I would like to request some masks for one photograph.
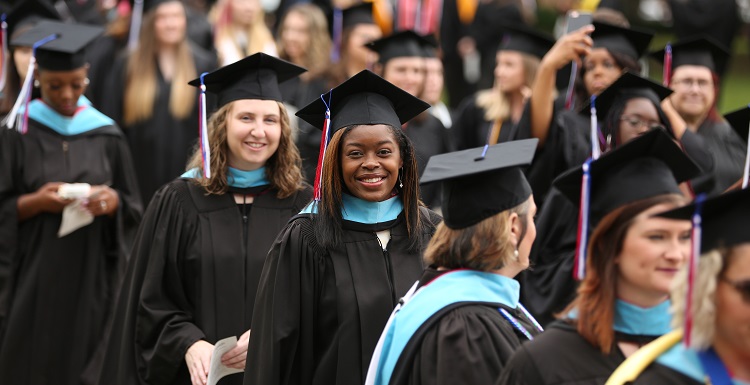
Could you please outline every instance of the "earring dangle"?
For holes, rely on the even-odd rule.
[[[402,175],[402,174],[400,171],[398,177],[399,184],[399,188],[403,188]]]
[[[40,83],[38,79],[37,81],[36,78],[33,83],[33,85],[35,88],[39,88],[40,87]]]
[[[514,257],[517,261],[518,260],[519,254],[519,252],[517,248],[514,251]]]

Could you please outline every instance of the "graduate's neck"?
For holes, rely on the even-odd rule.
[[[523,114],[524,106],[526,98],[520,89],[518,90],[506,95],[509,99],[510,103],[511,120],[514,122],[518,122]]]
[[[503,268],[496,270],[492,271],[493,273],[507,277],[512,279],[520,273],[520,272],[524,270],[522,266],[514,264],[508,266],[504,266]]]
[[[687,129],[693,132],[697,132],[699,128],[708,117],[708,113],[695,116],[683,116],[683,120],[685,121]]]
[[[750,366],[746,364],[750,361],[750,352],[743,350],[735,344],[730,341],[727,341],[719,335],[715,335],[714,340],[712,345],[717,354],[721,359],[728,371],[732,374],[733,378],[746,382],[750,382]]]

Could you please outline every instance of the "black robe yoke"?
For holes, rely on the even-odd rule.
[[[0,136],[1,160],[0,173],[1,246],[0,253],[5,280],[3,313],[7,312],[0,349],[0,377],[5,384],[77,384],[84,367],[92,357],[107,322],[128,251],[142,214],[142,209],[129,151],[123,134],[116,126],[104,126],[76,135],[64,136],[30,118],[26,135],[7,129]],[[84,183],[109,186],[117,192],[120,201],[115,216],[97,216],[92,223],[61,238],[56,236],[62,220],[62,214],[43,213],[21,222],[18,221],[17,201],[20,196],[35,192],[47,182]]]
[[[707,150],[713,155],[714,165],[713,172],[702,175],[692,181],[693,186],[697,191],[718,194],[722,193],[728,188],[742,178],[747,147],[745,142],[739,136],[726,122],[714,122],[707,119],[698,127],[697,134],[704,140]]]
[[[307,215],[298,217],[289,224],[274,244],[264,268],[256,300],[244,383],[249,385],[282,384],[348,385],[364,383],[367,369],[379,337],[396,303],[420,277],[423,271],[422,252],[438,221],[435,215],[421,209],[422,220],[426,222],[424,243],[419,251],[409,251],[405,221],[397,220],[391,229],[391,238],[384,252],[374,232],[363,229],[362,225],[345,227],[342,241],[339,246],[327,251],[317,244],[313,230],[313,220]]]
[[[515,350],[528,339],[516,329],[500,314],[499,307],[505,308],[531,335],[538,335],[540,331],[519,311],[500,304],[460,303],[441,310],[420,327],[405,347],[396,364],[390,383],[392,385],[403,385],[494,384]]]
[[[108,83],[109,90],[114,90],[102,104],[103,112],[119,122],[128,140],[133,157],[143,201],[146,205],[159,188],[182,174],[198,142],[198,94],[191,102],[193,107],[189,115],[182,119],[175,118],[170,111],[171,81],[165,79],[156,65],[156,83],[157,94],[154,98],[153,112],[150,118],[139,122],[127,125],[123,122],[125,79],[127,67],[127,56],[120,56],[116,62]],[[210,54],[195,46],[191,46],[197,74],[214,70],[216,66],[215,59]]]
[[[285,199],[277,199],[275,189],[254,198],[247,222],[244,221],[232,194],[207,195],[203,188],[186,179],[177,179],[160,189],[149,206],[134,246],[133,255],[115,313],[115,320],[104,355],[103,369],[95,371],[98,379],[89,382],[97,384],[190,384],[190,379],[184,356],[189,346],[201,339],[213,344],[226,337],[239,336],[249,329],[258,282],[267,253],[278,233],[292,216],[299,212],[312,196],[309,187]],[[233,375],[221,380],[220,384],[241,383],[241,375]]]
[[[605,355],[577,333],[573,326],[562,322],[555,322],[543,333],[534,340],[518,348],[503,371],[502,375],[496,384],[507,385],[603,385],[614,371],[625,359],[619,348],[614,347],[609,355]]]
[[[485,110],[476,104],[477,95],[473,95],[460,104],[456,112],[454,118],[454,123],[450,131],[453,137],[455,151],[484,146],[487,142],[489,134],[494,124],[493,121],[486,120],[485,115]],[[514,128],[513,122],[508,119],[503,121],[497,142],[498,143],[506,142],[513,139],[511,134]]]

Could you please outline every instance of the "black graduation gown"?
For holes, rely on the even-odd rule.
[[[10,307],[4,327],[0,356],[0,375],[6,384],[78,384],[81,373],[92,356],[107,321],[129,248],[141,217],[142,209],[129,150],[122,132],[115,126],[103,126],[78,135],[64,136],[30,118],[28,132],[24,135],[6,129],[0,137],[2,151],[0,197],[2,247],[0,253],[5,275],[10,277],[5,295]],[[18,223],[17,200],[22,195],[34,192],[46,183],[60,181],[71,183],[107,184],[118,193],[119,205],[115,217],[99,216],[90,224],[62,238],[56,237],[63,215],[44,213]]]
[[[112,91],[109,77],[112,75],[112,66],[115,61],[119,51],[125,47],[127,41],[123,40],[119,40],[110,35],[103,35],[94,40],[87,48],[86,52],[87,60],[90,66],[88,73],[90,84],[86,89],[85,94],[95,107],[102,108],[107,104],[106,100],[112,97]]]
[[[385,252],[371,226],[344,221],[345,228],[340,246],[330,250],[324,249],[316,243],[311,215],[299,215],[290,222],[274,244],[264,267],[256,300],[244,383],[248,385],[283,384],[304,384],[327,385],[364,383],[367,369],[379,337],[396,303],[420,277],[423,271],[422,252],[439,221],[438,216],[422,208],[421,215],[426,224],[424,243],[419,251],[409,251],[405,222],[398,218],[390,229],[391,237]]]
[[[413,384],[437,385],[444,384],[493,384],[514,352],[527,338],[510,324],[501,314],[497,308],[502,307],[507,311],[533,335],[540,334],[532,322],[520,311],[501,304],[473,303],[457,303],[443,309],[428,319],[415,333],[405,347],[394,368],[390,385]],[[443,273],[428,269],[420,283],[425,284]]]
[[[540,336],[518,348],[506,366],[497,384],[502,385],[519,385],[523,384],[534,385],[554,384],[559,385],[603,385],[610,376],[626,358],[616,345],[607,356],[579,335],[573,326],[565,322],[560,321],[552,324]]]
[[[446,129],[440,120],[427,112],[423,112],[420,116],[407,123],[404,127],[404,132],[411,141],[415,149],[415,153],[420,177],[424,171],[430,157],[436,155],[450,152],[452,148],[450,141],[450,130]],[[420,186],[421,200],[429,207],[438,207],[440,204],[440,191],[438,183],[426,186]]]
[[[155,99],[153,113],[150,119],[130,125],[121,124],[127,137],[134,160],[134,165],[137,173],[142,199],[147,204],[157,189],[183,173],[198,141],[198,105],[196,96],[191,114],[184,119],[177,119],[170,113],[169,104],[171,92],[171,82],[164,79],[157,67],[157,95]],[[122,123],[124,91],[127,65],[127,54],[118,58],[110,79],[109,90],[119,90],[108,95],[109,99],[103,105],[105,114]],[[216,63],[212,56],[198,47],[191,44],[197,74],[215,69]]]
[[[476,94],[462,102],[455,114],[454,123],[451,129],[455,150],[461,150],[484,146],[487,142],[489,134],[493,126],[494,122],[485,119],[485,110],[476,104]],[[509,118],[502,123],[497,142],[500,143],[510,141],[513,137],[512,132],[515,125]]]
[[[697,133],[703,140],[708,151],[713,155],[714,167],[713,171],[705,174],[691,181],[693,188],[697,191],[713,194],[720,194],[742,178],[746,152],[747,148],[745,143],[733,129],[725,121],[717,122],[706,119],[699,127]]]
[[[87,380],[93,384],[190,384],[189,373],[183,356],[192,344],[201,339],[213,344],[219,340],[233,335],[238,337],[249,329],[258,282],[267,253],[278,233],[292,216],[299,212],[311,198],[311,189],[307,188],[285,199],[277,199],[274,189],[255,197],[246,222],[231,193],[220,195],[207,195],[203,188],[186,179],[177,179],[160,189],[149,206],[134,246],[133,255],[115,311],[115,320],[103,360],[103,368],[94,370],[97,380]],[[237,384],[242,382],[242,375],[233,375],[221,380],[219,384]]]

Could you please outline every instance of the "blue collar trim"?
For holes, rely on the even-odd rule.
[[[257,187],[271,184],[266,178],[266,168],[262,167],[256,170],[248,171],[241,170],[230,167],[228,167],[227,182],[229,186],[237,188],[248,188]],[[200,177],[200,173],[198,168],[192,168],[181,175],[181,178],[188,179]]]
[[[374,224],[388,222],[397,219],[403,210],[403,204],[401,199],[398,195],[384,201],[376,202],[366,201],[347,194],[342,194],[342,218],[348,221],[366,224]],[[316,202],[312,200],[299,214],[315,214],[318,212]]]
[[[669,310],[671,302],[667,300],[656,306],[649,308],[642,308],[619,299],[617,299],[615,307],[614,330],[623,333],[634,335],[661,336],[671,331],[671,322],[672,318]]]
[[[81,134],[102,127],[115,125],[114,121],[91,106],[90,102],[85,96],[81,96],[77,102],[78,110],[72,117],[62,116],[38,98],[29,103],[29,117],[35,120],[62,135],[67,136],[72,136]],[[20,114],[24,113],[21,110]]]
[[[657,358],[656,362],[694,379],[699,382],[703,383],[707,377],[707,374],[704,370],[696,351],[687,347],[681,342],[680,342]],[[750,384],[737,379],[732,379],[732,385],[750,385]]]
[[[459,270],[443,274],[419,290],[394,316],[389,328],[384,331],[384,339],[381,355],[379,359],[375,381],[376,385],[389,385],[393,370],[405,347],[419,327],[440,310],[452,304],[463,302],[475,302],[498,303],[513,309],[518,307],[520,284],[515,280],[498,274],[469,270]]]

